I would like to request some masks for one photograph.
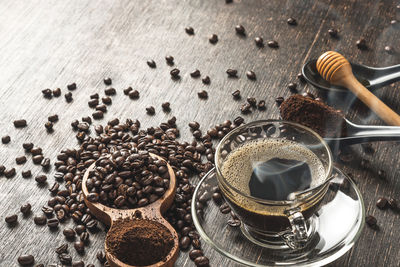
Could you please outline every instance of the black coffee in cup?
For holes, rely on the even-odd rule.
[[[289,226],[289,222],[284,209],[278,205],[273,205],[266,207],[262,205],[258,205],[257,201],[251,201],[242,195],[251,196],[262,200],[279,201],[289,200],[293,197],[293,193],[298,192],[321,185],[324,181],[325,177],[325,169],[321,161],[310,149],[296,142],[284,139],[259,139],[246,142],[233,150],[227,155],[222,164],[221,173],[228,183],[241,192],[241,193],[232,192],[224,194],[228,202],[240,217],[244,217],[249,221],[248,225],[271,232],[283,230]],[[299,207],[305,217],[309,217],[315,210],[319,201],[315,201]]]

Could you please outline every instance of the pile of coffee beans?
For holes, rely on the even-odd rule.
[[[167,167],[165,161],[151,157],[149,153],[145,150],[138,150],[135,146],[131,149],[123,149],[114,151],[110,156],[104,155],[96,161],[94,170],[89,173],[89,177],[86,184],[89,191],[88,200],[92,202],[99,202],[113,208],[124,209],[130,209],[145,206],[155,201],[164,195],[169,186],[169,176]]]

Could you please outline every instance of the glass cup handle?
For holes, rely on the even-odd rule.
[[[292,249],[299,249],[304,247],[309,238],[309,234],[308,236],[306,221],[303,215],[300,211],[295,211],[291,210],[293,211],[288,211],[288,218],[291,225],[291,229],[289,229],[283,232],[279,233],[279,234],[286,244],[287,245]]]

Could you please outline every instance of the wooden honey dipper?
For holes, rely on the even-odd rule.
[[[93,215],[105,224],[111,227],[110,228],[107,234],[106,239],[114,232],[113,223],[119,219],[132,218],[132,225],[136,222],[133,219],[139,211],[142,218],[147,220],[151,220],[159,223],[165,226],[169,231],[174,241],[174,244],[169,253],[164,260],[151,265],[145,267],[172,267],[177,259],[179,250],[178,235],[174,228],[164,219],[162,215],[171,205],[175,196],[176,188],[176,177],[170,165],[167,162],[167,167],[170,179],[169,187],[162,197],[154,202],[144,207],[133,209],[117,209],[106,206],[98,202],[90,202],[87,197],[89,193],[86,183],[89,177],[90,172],[96,167],[96,161],[85,172],[82,182],[82,190],[85,203]],[[114,255],[109,252],[107,248],[107,241],[105,241],[105,249],[106,257],[111,267],[136,267],[131,265],[126,264],[121,261]],[[151,157],[165,161],[162,157],[149,153]]]
[[[321,55],[316,62],[316,67],[320,75],[326,80],[332,84],[342,86],[347,88],[351,91],[365,104],[372,110],[383,120],[389,125],[400,126],[400,116],[373,94],[358,81],[353,74],[351,66],[347,59],[339,53],[332,51],[328,51]]]

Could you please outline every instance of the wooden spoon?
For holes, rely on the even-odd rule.
[[[93,163],[87,170],[84,175],[82,182],[82,190],[85,203],[93,215],[101,221],[110,227],[106,237],[106,241],[110,234],[114,232],[113,224],[116,220],[126,218],[135,218],[135,212],[141,211],[140,212],[143,219],[152,220],[162,224],[169,230],[174,240],[174,245],[164,261],[161,261],[149,266],[154,267],[159,267],[163,266],[168,267],[172,267],[177,259],[179,250],[178,235],[174,228],[164,219],[162,215],[171,205],[175,196],[176,188],[176,177],[171,167],[167,162],[167,166],[170,179],[170,184],[168,189],[160,199],[144,207],[133,209],[126,209],[126,210],[111,208],[97,202],[90,202],[87,198],[89,193],[86,184],[89,174],[95,167],[95,163]],[[122,262],[109,252],[107,248],[107,242],[105,242],[105,253],[110,266],[115,267],[134,267],[129,265]],[[163,158],[154,154],[150,153],[151,156],[161,160],[166,161]],[[132,219],[132,223],[136,222]]]
[[[323,78],[332,84],[345,87],[352,91],[358,98],[372,110],[383,120],[390,125],[400,126],[400,116],[379,99],[367,89],[354,77],[350,63],[339,53],[332,51],[327,51],[318,58],[316,65],[318,71]]]

